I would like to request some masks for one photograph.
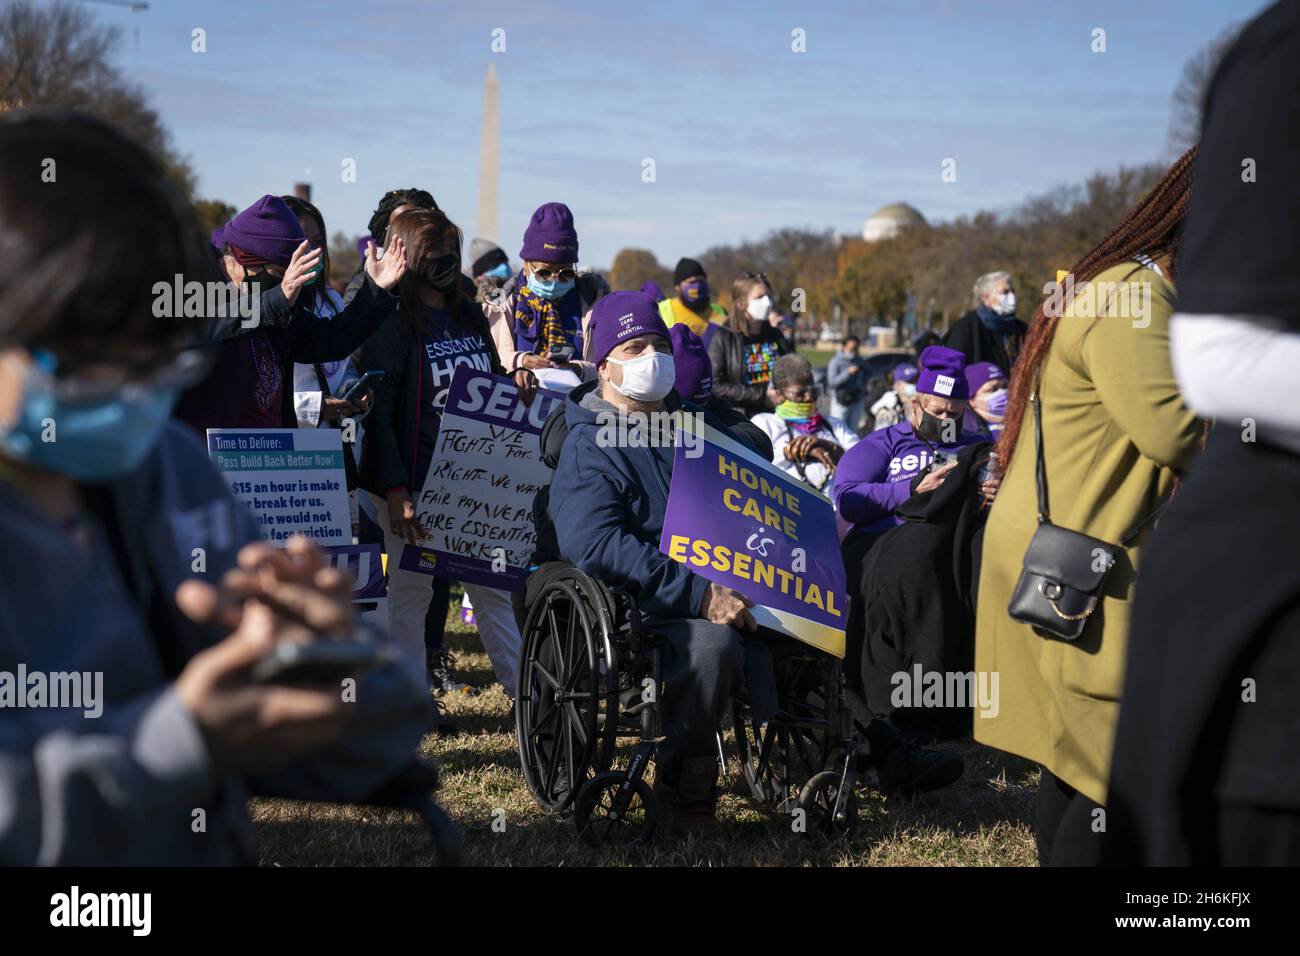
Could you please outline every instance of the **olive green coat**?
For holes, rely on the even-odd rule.
[[[1174,288],[1162,275],[1131,262],[1098,275],[1092,296],[1080,289],[1062,317],[1041,369],[1044,446],[1052,522],[1116,544],[1139,520],[1149,514],[1172,487],[1175,467],[1184,467],[1199,445],[1200,424],[1181,398],[1171,366],[1168,333]],[[1027,409],[1017,447],[986,524],[977,611],[976,668],[999,674],[997,716],[974,716],[977,741],[1034,760],[1094,801],[1104,804],[1121,692],[1133,585],[1150,525],[1119,558],[1106,579],[1103,596],[1080,638],[1072,644],[1043,636],[1009,617],[1007,608],[1036,524],[1035,445],[1032,409]],[[1097,294],[1128,277],[1129,283],[1149,283],[1150,297],[1145,314],[1136,315],[1136,301],[1125,311],[1119,296]]]

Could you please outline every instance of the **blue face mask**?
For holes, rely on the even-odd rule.
[[[501,263],[488,270],[484,274],[490,277],[501,279],[506,279],[511,276],[512,271],[508,263]]]
[[[159,440],[179,393],[175,389],[137,388],[99,398],[72,401],[58,395],[47,376],[37,371],[29,372],[16,422],[6,430],[0,430],[0,450],[14,459],[85,482],[104,482],[123,476],[138,467]]]
[[[573,280],[562,280],[556,279],[542,280],[530,273],[527,280],[527,285],[532,291],[543,299],[558,300],[572,290],[575,284]]]

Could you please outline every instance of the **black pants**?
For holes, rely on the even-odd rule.
[[[1043,768],[1035,809],[1035,836],[1040,866],[1096,866],[1100,861],[1103,833],[1099,828],[1098,819],[1105,820],[1096,811],[1101,810],[1100,806]]]

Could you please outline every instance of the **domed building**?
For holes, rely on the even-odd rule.
[[[914,226],[926,226],[927,222],[919,211],[907,203],[894,203],[883,207],[871,215],[864,224],[862,234],[864,241],[871,242],[895,238],[902,232]]]

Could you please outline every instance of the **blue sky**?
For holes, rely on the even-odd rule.
[[[200,195],[244,206],[266,192],[288,192],[293,181],[309,179],[330,231],[362,232],[379,195],[391,187],[416,185],[429,189],[469,237],[475,236],[483,79],[493,61],[501,81],[500,238],[513,259],[529,215],[542,201],[565,201],[575,212],[584,264],[606,267],[620,247],[650,247],[666,265],[718,243],[759,237],[775,226],[808,226],[858,234],[866,215],[888,202],[909,201],[935,222],[980,209],[1011,209],[1028,195],[1122,165],[1166,159],[1172,93],[1185,61],[1231,22],[1248,19],[1268,5],[1260,0],[860,0],[856,3],[703,1],[646,3],[353,0],[183,2],[156,0],[146,13],[85,3],[97,20],[123,26],[121,65],[142,87],[198,173]],[[948,156],[957,160],[957,182],[941,182],[939,165]],[[194,28],[206,30],[207,53],[190,51]],[[1092,30],[1106,30],[1106,53],[1091,52]],[[791,52],[791,31],[805,30],[806,53]],[[491,52],[493,28],[505,29],[505,53]],[[342,182],[343,160],[356,160],[357,182]],[[656,182],[642,182],[644,159],[655,160]]]

